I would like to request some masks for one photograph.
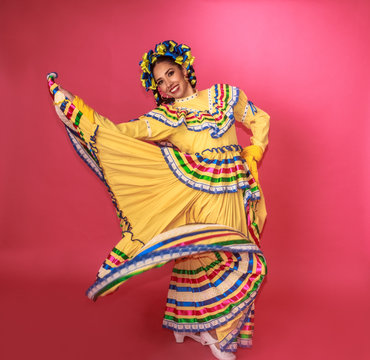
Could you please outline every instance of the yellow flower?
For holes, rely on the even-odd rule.
[[[170,45],[170,52],[173,52],[174,50],[174,48],[176,45],[177,44],[172,41],[169,41]]]
[[[151,84],[150,88],[151,90],[155,90],[156,88],[156,84],[154,79],[152,76],[151,80]]]
[[[160,55],[164,55],[166,51],[166,46],[163,44],[161,44],[157,46],[156,52]]]
[[[183,63],[183,57],[182,56],[178,56],[175,60],[175,62],[179,64],[180,65],[184,64]]]
[[[140,64],[142,70],[144,71],[142,72],[146,72],[149,73],[148,64],[149,66],[149,61],[146,59],[144,59],[141,64],[141,66]]]

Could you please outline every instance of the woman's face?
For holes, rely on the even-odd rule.
[[[180,67],[173,63],[169,61],[164,61],[155,65],[153,72],[154,78],[156,82],[157,86],[161,93],[168,97],[177,99],[185,97],[192,95],[195,91],[191,86],[189,82],[186,78],[186,70],[184,67]]]

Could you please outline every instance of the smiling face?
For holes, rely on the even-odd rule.
[[[177,99],[185,97],[192,95],[195,91],[190,84],[186,77],[186,69],[183,67],[171,61],[167,60],[159,62],[154,66],[153,73],[154,78],[156,82],[157,86],[161,93],[168,97]]]

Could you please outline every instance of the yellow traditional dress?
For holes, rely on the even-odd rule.
[[[236,138],[235,119],[252,130],[251,143],[266,149],[269,124],[269,116],[249,102],[244,92],[233,86],[218,84],[168,105],[164,104],[131,122],[116,124],[95,112],[78,97],[72,102],[62,94],[54,80],[50,77],[49,86],[58,114],[65,124],[69,136],[77,152],[106,185],[110,193],[122,226],[122,239],[113,249],[100,268],[97,280],[86,292],[92,300],[111,292],[129,278],[142,272],[175,260],[171,278],[163,326],[176,331],[200,332],[215,329],[223,351],[235,351],[238,346],[251,346],[253,330],[254,300],[266,272],[265,261],[258,242],[266,214],[263,196],[240,153],[242,149]]]

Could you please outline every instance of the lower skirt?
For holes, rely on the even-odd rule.
[[[113,291],[130,278],[150,269],[161,266],[170,261],[175,260],[175,265],[172,272],[163,324],[165,328],[180,332],[200,332],[216,329],[221,351],[235,351],[238,345],[244,347],[250,347],[253,333],[254,303],[257,294],[266,273],[266,265],[262,252],[254,242],[242,233],[234,229],[220,225],[210,224],[195,224],[180,227],[161,234],[153,238],[134,258],[115,268],[103,278],[96,281],[87,292],[88,297],[94,300]]]

